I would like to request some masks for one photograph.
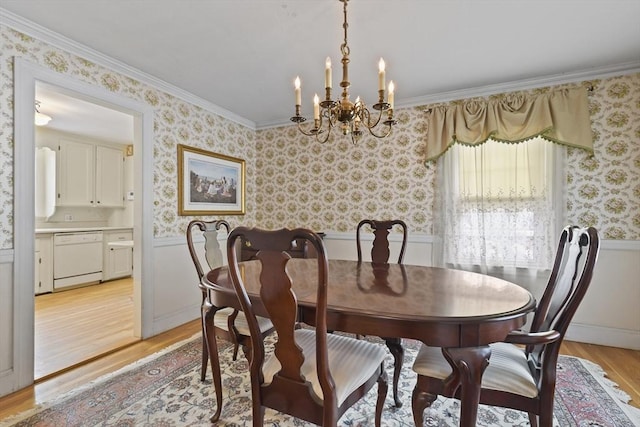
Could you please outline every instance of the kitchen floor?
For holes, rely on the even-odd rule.
[[[39,380],[138,341],[133,334],[133,278],[125,278],[85,287],[37,296],[35,300],[35,379]]]

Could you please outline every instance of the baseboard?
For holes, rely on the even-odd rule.
[[[195,319],[199,318],[200,310],[200,303],[186,308],[182,308],[181,310],[164,315],[153,319],[153,331],[152,336],[156,335],[192,321]]]
[[[635,350],[640,350],[640,331],[634,330],[630,330],[590,325],[572,323],[569,328],[565,336],[566,340],[602,345],[607,346],[625,348]]]

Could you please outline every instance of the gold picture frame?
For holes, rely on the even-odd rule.
[[[205,215],[245,215],[245,160],[189,146],[178,144],[178,214],[182,216]]]

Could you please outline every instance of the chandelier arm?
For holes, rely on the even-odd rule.
[[[312,131],[307,132],[303,129],[301,124],[298,121],[297,126],[298,130],[303,134],[306,136],[312,136],[316,134]]]
[[[321,113],[317,122],[317,126],[313,129],[310,136],[315,136],[315,138],[319,143],[323,144],[327,142],[332,128],[331,120],[327,115],[326,109],[323,109]],[[324,121],[323,122],[323,117],[327,117],[327,122],[328,124],[326,132],[322,129]],[[326,133],[325,138],[321,138],[319,134]],[[313,123],[316,123],[315,119]]]
[[[387,124],[387,129],[385,133],[381,134],[376,134],[373,130],[374,127],[370,128],[366,128],[368,129],[370,134],[375,137],[381,139],[385,138],[390,135],[392,130],[392,126],[391,124]]]
[[[370,130],[375,127],[379,124],[382,117],[382,111],[378,109],[378,114],[377,118],[373,124],[371,121],[371,112],[367,109],[366,108],[362,110],[367,112],[366,113],[366,121],[363,120],[363,124]]]
[[[315,135],[316,140],[320,143],[323,144],[327,142],[331,133],[330,129],[326,132],[319,130]],[[321,139],[320,136],[321,133],[325,133],[326,134],[324,138]]]
[[[301,125],[302,121],[298,121],[297,123],[297,127],[300,132],[306,136],[312,136],[317,135],[317,134],[322,132],[321,129],[322,125],[322,121],[320,118],[320,123],[316,128],[315,123],[313,127],[311,127],[309,131],[305,131]]]

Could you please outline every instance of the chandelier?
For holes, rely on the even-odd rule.
[[[296,123],[300,132],[307,136],[315,136],[319,142],[325,143],[334,127],[339,127],[343,135],[350,135],[353,144],[363,135],[365,128],[373,136],[379,138],[385,138],[391,133],[392,127],[398,122],[393,118],[394,98],[394,86],[393,81],[389,81],[388,97],[385,103],[385,64],[382,57],[379,62],[378,83],[378,102],[371,107],[378,113],[370,111],[362,100],[358,96],[353,103],[349,98],[349,89],[350,85],[348,69],[350,49],[347,42],[347,4],[349,0],[338,0],[343,3],[344,19],[343,25],[344,33],[344,41],[340,48],[342,55],[342,80],[340,84],[342,91],[340,100],[331,100],[332,78],[331,62],[328,56],[325,65],[325,99],[321,101],[316,93],[313,101],[314,113],[313,126],[305,130],[302,124],[307,119],[301,115],[301,87],[300,78],[296,77],[294,84],[295,90],[295,115],[290,120]]]

